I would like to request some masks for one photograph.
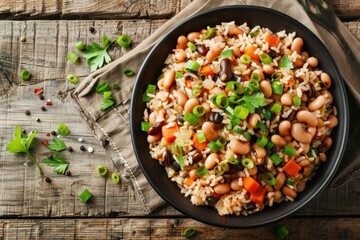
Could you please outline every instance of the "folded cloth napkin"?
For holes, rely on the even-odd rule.
[[[347,57],[331,34],[312,22],[299,3],[295,0],[274,1],[270,0],[244,0],[240,1],[234,0],[213,1],[209,0],[195,0],[179,13],[164,24],[145,40],[130,52],[87,77],[81,83],[73,93],[72,96],[83,119],[93,131],[95,137],[102,142],[103,146],[110,158],[118,168],[123,177],[131,183],[143,206],[145,212],[149,213],[164,203],[148,183],[137,162],[131,143],[129,120],[129,113],[131,93],[135,77],[130,78],[122,76],[123,69],[130,68],[138,71],[145,58],[158,39],[184,19],[196,13],[216,7],[227,5],[242,4],[257,5],[275,9],[296,19],[306,26],[324,41],[333,55],[350,89],[349,96],[357,100],[352,102],[352,107],[358,109],[360,98],[360,81],[353,76],[359,76],[355,69],[351,69]],[[103,81],[110,83],[119,83],[121,90],[114,93],[117,105],[110,111],[100,111],[99,106],[103,97],[95,92],[94,86]],[[341,184],[344,178],[350,178],[360,165],[360,155],[359,148],[353,147],[352,151],[348,151],[343,165],[340,170],[339,179],[335,186]],[[354,53],[360,54],[360,44],[343,25],[339,20],[341,32],[353,48]],[[356,118],[352,116],[354,126],[349,141],[351,146],[355,146],[359,140],[359,127],[356,127],[355,120],[360,118],[358,114]]]

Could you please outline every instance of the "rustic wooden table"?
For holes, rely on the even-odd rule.
[[[223,229],[206,225],[186,217],[169,206],[162,207],[150,216],[144,215],[129,183],[113,184],[110,178],[99,177],[95,170],[97,165],[104,164],[111,172],[116,170],[89,129],[81,120],[68,93],[75,87],[64,79],[70,73],[74,73],[83,79],[90,73],[89,68],[85,63],[75,66],[66,60],[66,54],[79,39],[87,43],[99,40],[103,34],[116,39],[122,32],[131,36],[134,47],[190,2],[190,0],[153,1],[141,0],[126,1],[94,0],[75,1],[63,0],[24,0],[18,1],[0,0],[0,174],[0,239],[130,239],[165,239],[169,238],[178,239],[183,238],[182,231],[188,227],[195,227],[199,232],[196,239],[225,239],[232,238],[253,239],[277,239],[273,229],[277,224],[256,229],[244,230]],[[360,231],[360,210],[359,206],[360,178],[353,177],[340,187],[327,189],[313,202],[294,216],[282,221],[290,229],[291,239],[316,239],[326,238],[351,239],[358,238]],[[35,157],[39,159],[44,159],[49,151],[40,144],[40,140],[51,139],[44,134],[57,128],[57,123],[65,122],[72,132],[65,140],[76,151],[63,153],[70,162],[71,177],[57,174],[43,164],[45,175],[51,179],[50,184],[43,179],[25,156],[12,154],[5,151],[5,147],[12,136],[16,124],[27,130],[38,129],[39,133],[36,143]],[[332,0],[337,14],[356,37],[360,39],[360,0]],[[45,88],[44,97],[53,101],[53,106],[47,106],[47,112],[40,109],[43,104],[33,92],[36,87]],[[85,188],[90,189],[95,197],[91,203],[85,204],[78,200],[78,194]],[[23,68],[29,69],[33,75],[29,82],[20,81],[18,73]],[[118,58],[129,50],[114,48],[110,52],[112,59]],[[95,149],[94,153],[83,152],[79,150],[80,145],[91,146]],[[18,41],[21,36],[27,37],[25,42]],[[32,113],[28,116],[24,114],[27,109]],[[85,142],[78,142],[79,137],[83,138]],[[94,28],[94,32],[89,31],[90,26]]]

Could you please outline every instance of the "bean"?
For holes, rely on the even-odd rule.
[[[187,56],[185,51],[183,50],[179,50],[175,52],[175,59],[179,61],[177,62],[184,62],[186,60]]]
[[[200,55],[205,56],[207,55],[208,51],[207,47],[206,47],[203,45],[197,45],[197,51],[198,51]]]
[[[280,188],[285,184],[286,178],[286,176],[284,172],[279,172],[276,177],[276,185],[275,183],[274,187],[276,190],[282,189]]]
[[[325,90],[323,94],[325,96],[326,93],[326,97],[325,104],[331,104],[333,101],[333,97],[331,93],[329,91]]]
[[[271,138],[271,142],[277,146],[282,147],[284,147],[286,144],[286,142],[284,138],[283,139],[280,135],[274,134],[276,135],[272,135]]]
[[[184,74],[184,78],[187,80],[196,81],[200,81],[200,78],[198,77],[199,76],[191,72],[187,72]]]
[[[309,87],[309,91],[308,89],[307,94],[308,98],[311,98],[315,96],[316,92],[316,90],[313,84],[312,83],[308,83]]]
[[[188,40],[187,39],[184,35],[182,35],[178,37],[177,42],[178,43],[177,46],[178,49],[183,49],[184,51],[187,47]]]
[[[332,139],[330,137],[326,137],[323,141],[321,145],[319,147],[319,151],[323,153],[329,150],[332,145]]]
[[[323,95],[319,95],[317,98],[308,104],[308,107],[310,111],[314,111],[319,109],[324,105],[325,101],[325,96]]]
[[[292,189],[286,186],[285,185],[282,189],[283,194],[294,199],[295,197],[296,199],[297,195],[296,191],[295,191]]]
[[[277,189],[274,193],[273,197],[273,201],[276,202],[277,202],[281,199],[282,195],[282,193],[278,190]]]
[[[252,176],[256,175],[258,171],[257,172],[257,167],[255,164],[254,167],[249,169],[248,170],[250,175]]]
[[[303,39],[299,37],[296,37],[293,41],[291,45],[291,49],[292,51],[296,51],[299,55],[301,53],[301,49],[304,43]]]
[[[259,82],[261,83],[259,84],[260,88],[264,94],[264,95],[266,98],[270,98],[272,94],[272,90],[271,85],[269,82],[270,81],[264,80]]]
[[[291,106],[293,101],[291,100],[293,99],[290,93],[284,93],[281,97],[281,99],[280,100],[282,104],[287,106]]]
[[[243,187],[239,185],[239,178],[236,178],[232,180],[230,184],[231,189],[237,191],[239,191],[243,189]]]
[[[219,161],[219,157],[218,154],[214,153],[211,153],[205,160],[204,164],[207,169],[212,169],[216,166],[218,161]]]
[[[241,142],[235,139],[232,139],[228,145],[231,150],[236,154],[245,154],[249,153],[250,149],[250,145],[249,142]]]
[[[222,89],[218,87],[215,87],[209,91],[210,94],[217,95],[222,94],[226,94],[226,92]]]
[[[305,144],[306,143],[300,143],[300,147],[303,149],[302,153],[305,154],[307,154],[309,152],[310,148],[310,144],[309,143]]]
[[[229,29],[228,34],[230,36],[234,36],[234,35],[236,36],[244,34],[243,33],[243,29],[242,31],[239,27],[235,26],[231,26]]]
[[[239,48],[240,47],[234,46],[232,46],[231,49],[233,50],[233,54],[237,57],[240,57],[241,56],[241,52]]]
[[[278,129],[279,129],[279,132],[281,136],[285,136],[290,135],[290,131],[289,131],[291,127],[291,122],[287,120],[283,120],[285,121],[280,122]]]
[[[212,48],[210,49],[206,55],[206,60],[210,63],[217,57],[219,56],[222,51],[222,49],[218,44],[216,45]]]
[[[326,154],[324,153],[319,153],[319,159],[324,162],[327,160]]]
[[[307,59],[307,63],[312,67],[316,67],[318,64],[318,59],[314,57],[310,57]]]
[[[213,141],[217,139],[219,135],[215,125],[213,123],[209,122],[205,122],[202,126],[202,130],[205,136],[208,141]]]
[[[185,103],[184,107],[184,111],[190,113],[191,113],[193,109],[195,106],[199,105],[199,101],[195,98],[191,98]]]
[[[305,62],[306,62],[306,61],[309,57],[309,56],[308,52],[304,51],[302,53],[301,51],[301,55],[300,53],[302,61]]]
[[[214,192],[218,194],[224,194],[230,191],[231,190],[230,185],[229,183],[221,183],[215,186],[214,187]]]
[[[191,171],[190,169],[189,176],[192,180],[195,180],[199,178],[196,173],[196,169],[192,169]]]
[[[297,193],[298,192],[303,192],[304,191],[306,186],[306,182],[304,181],[300,181],[296,186]]]
[[[273,192],[273,187],[270,185],[266,184],[264,187],[267,192]]]
[[[159,140],[161,136],[161,134],[156,134],[158,135],[149,135],[147,136],[147,140],[149,143],[153,143]]]
[[[213,117],[213,121],[215,124],[219,124],[222,123],[223,118],[221,114],[217,112],[215,112]]]
[[[326,88],[330,88],[332,84],[332,81],[329,75],[329,74],[323,72],[322,74],[321,72],[320,79]]]
[[[263,70],[265,74],[270,75],[274,73],[274,70],[273,66],[272,66],[269,64],[264,64],[263,66]]]
[[[306,94],[302,94],[301,98],[301,102],[306,103],[308,100],[308,96]]]
[[[252,128],[256,128],[257,122],[261,120],[261,118],[259,114],[255,113],[254,113],[250,115],[248,119],[249,126]]]
[[[255,152],[256,156],[256,158],[264,158],[267,154],[266,149],[262,147],[261,148],[258,144],[254,143],[252,146],[252,148]]]
[[[195,42],[195,40],[200,38],[201,33],[199,32],[192,32],[188,34],[187,37],[188,41],[193,42]]]
[[[281,97],[282,96],[278,94],[274,94],[271,96],[271,100],[272,98],[274,102],[280,102]]]
[[[293,51],[287,48],[285,48],[284,51],[284,55],[290,56],[293,52]]]
[[[151,135],[156,135],[161,133],[162,129],[162,127],[165,125],[165,121],[160,121],[162,122],[157,122],[151,127],[150,128],[148,131],[148,134]]]
[[[225,81],[225,82],[229,81],[233,78],[233,74],[231,70],[231,60],[229,58],[225,58],[221,60],[220,65],[220,71],[219,76],[221,81]]]
[[[310,143],[312,139],[311,133],[305,131],[300,123],[294,123],[291,127],[291,134],[294,139],[302,143]]]
[[[318,123],[318,121],[316,117],[310,112],[305,110],[302,110],[297,113],[296,117],[299,122],[305,123],[312,127],[316,127]]]
[[[338,124],[338,118],[332,115],[330,115],[327,120],[328,121],[330,122],[327,124],[327,127],[332,128],[336,127]]]
[[[303,173],[304,178],[305,177],[309,177],[312,171],[312,168],[308,166],[306,166],[305,168],[304,166]]]
[[[174,70],[170,70],[165,73],[163,85],[165,89],[169,89],[171,87],[175,80],[175,72]]]
[[[285,136],[283,137],[286,142],[289,143],[291,140],[292,142],[292,136],[290,135]]]
[[[230,172],[226,172],[222,175],[226,182],[231,182],[233,179],[238,177],[237,172],[233,171],[228,171]]]
[[[205,102],[201,103],[201,105],[205,108],[205,112],[208,113],[212,110],[211,109],[210,104],[209,104]]]
[[[319,117],[318,122],[317,128],[320,128],[324,126],[324,123],[322,119],[320,118]]]
[[[193,163],[196,163],[202,160],[203,159],[203,155],[199,152],[196,152],[193,156],[192,154],[192,159]]]
[[[255,69],[253,72],[253,74],[258,74],[261,80],[264,80],[265,78],[263,70],[259,69]]]
[[[180,104],[181,108],[182,106],[183,108],[188,100],[188,98],[185,93],[180,90],[178,90],[173,93],[173,94],[179,106]]]
[[[299,165],[302,167],[305,167],[309,165],[310,163],[310,161],[306,159],[302,160],[300,163],[299,161]]]
[[[303,60],[300,58],[302,57],[298,58],[300,57],[296,58],[294,62],[293,63],[294,66],[297,67],[302,67],[304,64]]]
[[[315,127],[308,127],[307,130],[310,134],[311,132],[312,139],[314,137],[317,131],[316,125]]]
[[[158,99],[164,102],[168,101],[169,99],[169,92],[165,91],[160,91],[155,94],[155,99]]]
[[[158,113],[156,112],[151,112],[149,116],[149,122],[153,124],[157,123],[156,122],[156,119],[158,115]]]

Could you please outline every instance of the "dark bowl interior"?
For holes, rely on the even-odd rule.
[[[131,129],[133,145],[138,161],[145,175],[152,186],[162,198],[179,211],[197,220],[205,223],[223,227],[240,228],[246,228],[264,225],[281,219],[295,212],[317,196],[326,186],[334,175],[341,159],[346,141],[348,125],[348,116],[347,99],[343,83],[335,63],[325,46],[313,33],[299,22],[288,16],[274,10],[260,7],[239,5],[223,7],[204,12],[189,18],[167,33],[164,33],[164,37],[160,40],[148,55],[139,72],[133,91],[131,107]],[[213,26],[228,21],[235,21],[238,25],[247,22],[250,27],[258,25],[269,28],[274,32],[285,30],[289,32],[295,31],[297,35],[303,38],[305,43],[304,48],[312,55],[319,59],[319,67],[329,73],[333,81],[331,89],[338,112],[339,124],[332,134],[333,144],[331,150],[327,153],[328,161],[321,165],[314,178],[307,186],[304,192],[300,193],[294,202],[284,202],[280,204],[276,204],[272,207],[266,207],[263,211],[247,216],[226,216],[226,221],[217,213],[216,209],[204,206],[200,207],[192,205],[189,198],[184,197],[176,184],[168,179],[164,167],[150,157],[146,135],[142,132],[140,127],[145,107],[141,100],[148,84],[156,84],[156,80],[164,66],[165,59],[176,45],[177,37],[193,31],[198,31],[209,26]]]

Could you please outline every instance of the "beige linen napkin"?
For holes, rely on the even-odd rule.
[[[164,203],[164,202],[157,194],[148,183],[137,162],[132,146],[131,141],[129,121],[130,99],[135,77],[129,78],[122,75],[123,69],[130,68],[137,73],[145,58],[158,39],[184,19],[196,13],[215,7],[227,5],[241,4],[258,5],[275,9],[288,15],[298,20],[323,39],[327,46],[333,46],[329,49],[336,58],[339,68],[344,72],[344,76],[353,90],[352,93],[360,100],[360,93],[359,81],[351,77],[359,74],[350,69],[346,57],[337,43],[330,34],[319,27],[314,25],[300,5],[296,0],[283,0],[279,1],[267,0],[245,0],[241,1],[233,0],[214,1],[208,0],[195,0],[179,13],[168,21],[144,41],[131,51],[122,57],[90,75],[85,79],[81,83],[73,93],[72,96],[82,117],[92,130],[96,138],[102,142],[104,148],[111,159],[118,168],[120,172],[125,179],[130,181],[137,195],[140,199],[146,213],[149,213]],[[97,83],[105,81],[112,85],[112,83],[119,83],[121,90],[114,93],[117,105],[111,111],[99,111],[99,105],[103,98],[93,90]],[[358,42],[340,22],[342,32],[347,40],[348,38],[355,53],[359,53],[360,51]],[[351,168],[348,168],[346,174],[355,170]],[[355,156],[350,156],[354,159]]]

